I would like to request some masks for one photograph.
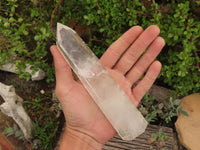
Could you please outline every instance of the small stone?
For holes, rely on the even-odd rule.
[[[178,118],[175,124],[179,139],[180,143],[190,150],[200,150],[200,110],[200,93],[196,93],[185,97],[182,99],[180,105],[183,106],[183,110],[187,112],[190,115],[188,116],[183,115],[185,114],[179,113]]]
[[[43,94],[46,92],[43,90],[41,90],[40,93]]]
[[[31,68],[32,66],[28,64],[26,64],[26,67],[25,72],[29,73],[31,76],[31,80],[34,81],[43,80],[46,76],[45,72],[41,69],[39,67],[38,70],[34,73],[33,74]],[[8,64],[3,64],[5,65],[0,66],[0,70],[8,72],[17,73],[15,72],[19,71],[15,64],[7,63]]]

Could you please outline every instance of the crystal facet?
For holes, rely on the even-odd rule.
[[[121,138],[125,140],[132,140],[144,132],[147,125],[147,122],[128,97],[118,84],[112,77],[108,71],[104,67],[99,60],[90,49],[83,41],[74,30],[62,24],[58,23],[57,26],[57,45],[59,50],[69,64],[91,96],[101,110],[118,133]]]

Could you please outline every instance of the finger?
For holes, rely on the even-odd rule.
[[[138,103],[139,103],[142,98],[145,94],[150,88],[153,84],[157,77],[161,69],[161,63],[159,61],[155,61],[150,67],[147,73],[144,77],[137,85],[132,91],[134,96]]]
[[[115,69],[116,69],[122,73],[124,74],[133,66],[140,56],[144,51],[152,42],[158,36],[160,32],[160,29],[155,25],[151,25],[153,26],[148,27],[138,38],[124,54],[118,62],[114,68]]]
[[[164,39],[161,37],[157,37],[153,43],[152,43],[148,49],[140,59],[127,74],[126,77],[126,78],[131,84],[131,85],[135,83],[146,71],[147,69],[155,59],[162,49],[164,47],[165,43]]]
[[[139,26],[135,26],[131,28],[126,32],[117,40],[110,46],[101,58],[100,60],[103,65],[109,68],[112,68],[124,52],[137,38],[141,33],[144,30]]]
[[[70,88],[71,86],[74,82],[73,75],[72,77],[72,72],[70,67],[61,54],[57,48],[57,46],[53,45],[55,46],[51,46],[50,49],[54,59],[55,70],[56,74],[56,85],[62,86],[67,88],[68,87]],[[65,90],[67,90],[66,88]]]

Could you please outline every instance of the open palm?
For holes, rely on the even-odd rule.
[[[154,25],[151,25],[144,32],[140,26],[135,26],[130,29],[125,33],[116,41],[109,47],[100,60],[102,64],[106,67],[111,74],[114,79],[118,82],[121,87],[129,97],[132,102],[137,106],[141,99],[151,86],[157,77],[161,69],[161,65],[159,61],[154,61],[156,57],[160,52],[164,45],[164,40],[160,37],[158,37],[160,31],[158,27]],[[116,132],[109,122],[105,117],[101,111],[92,99],[86,90],[80,82],[74,80],[72,74],[71,69],[59,52],[56,46],[52,46],[51,49],[54,59],[56,75],[56,94],[62,106],[68,128],[81,132],[90,136],[99,142],[103,144],[116,134]],[[144,78],[138,82],[138,83],[133,89],[133,85],[145,74]]]

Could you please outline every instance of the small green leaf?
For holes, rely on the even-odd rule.
[[[180,109],[179,111],[181,111],[179,112],[186,116],[189,116],[189,114],[184,110]]]
[[[41,35],[38,35],[34,36],[34,39],[37,41],[41,40]]]
[[[178,40],[178,36],[176,34],[174,37],[174,40]]]
[[[169,38],[173,37],[173,35],[174,34],[170,33],[168,35]]]
[[[18,18],[18,22],[22,22],[23,20],[23,18]]]
[[[106,29],[102,28],[98,31],[103,32],[104,32],[104,30]]]
[[[26,35],[28,35],[28,31],[24,30],[23,29],[23,34]]]
[[[6,22],[4,23],[4,27],[8,28],[9,26],[10,28],[10,23]]]
[[[130,12],[130,9],[128,8],[125,9],[127,10],[125,11]]]
[[[88,16],[84,15],[84,19],[88,20],[90,18]]]
[[[10,22],[15,22],[16,20],[12,17],[10,18],[9,19]]]

